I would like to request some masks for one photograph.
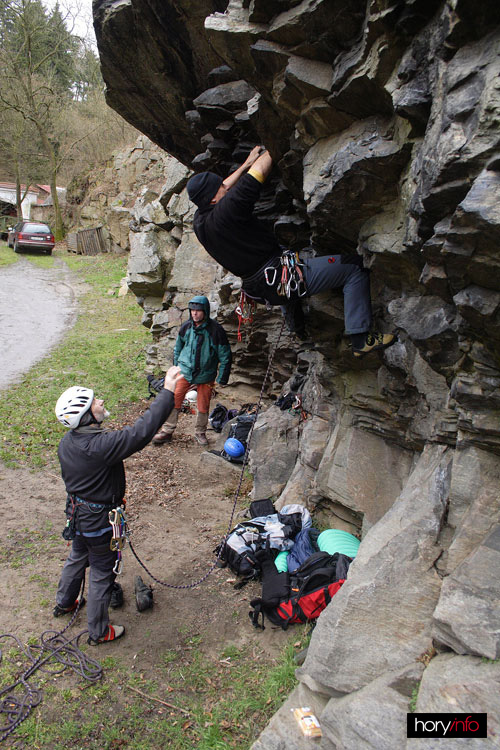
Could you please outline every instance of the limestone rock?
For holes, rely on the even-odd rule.
[[[407,714],[413,692],[418,688],[424,667],[422,663],[414,663],[394,671],[385,673],[365,687],[342,698],[331,698],[321,716],[320,720],[324,736],[322,746],[330,748],[342,748],[342,750],[385,750],[389,748],[405,748],[407,729]]]
[[[344,428],[339,425],[333,433],[323,454],[316,478],[316,489],[324,496],[364,516],[368,528],[378,521],[393,504],[400,493],[409,474],[413,459],[412,452],[392,446],[381,438],[353,428]]]
[[[258,417],[254,430],[249,464],[251,472],[256,474],[252,494],[253,499],[259,499],[278,495],[284,487],[290,476],[296,461],[298,452],[298,417],[281,411],[274,407],[270,407]],[[263,467],[259,471],[257,465]]]
[[[435,637],[438,642],[451,648],[457,653],[478,655],[494,660],[500,658],[500,586],[498,578],[498,566],[500,562],[500,526],[496,526],[475,551],[468,557],[444,580],[440,598],[433,616]]]
[[[89,180],[85,200],[75,187],[75,210],[85,226],[109,225],[109,246],[130,249],[129,280],[152,334],[147,367],[166,367],[190,296],[202,292],[208,295],[212,312],[227,330],[234,357],[231,386],[235,400],[257,402],[271,352],[277,347],[263,392],[264,403],[250,452],[255,498],[273,496],[277,503],[304,501],[322,523],[362,534],[362,545],[344,586],[318,620],[294,700],[309,700],[322,709],[328,696],[333,696],[325,714],[324,747],[399,746],[408,681],[392,683],[390,675],[429,662],[432,639],[461,652],[497,654],[496,583],[489,575],[496,551],[485,543],[498,521],[500,465],[500,210],[500,85],[500,4],[495,0],[428,3],[417,0],[387,4],[341,0],[222,0],[175,3],[170,0],[95,0],[93,12],[108,102],[146,135]],[[236,168],[256,144],[265,144],[275,164],[255,209],[284,246],[311,254],[358,254],[370,270],[374,329],[397,332],[398,342],[385,352],[354,361],[345,333],[342,294],[334,289],[303,301],[309,339],[303,342],[281,330],[280,312],[258,307],[240,332],[235,314],[241,282],[210,259],[192,234],[193,207],[184,188],[191,172],[209,169],[224,177]],[[487,710],[498,716],[496,667],[466,656],[440,655],[424,671],[418,710]],[[257,748],[305,747],[287,713],[257,739]],[[294,382],[308,420],[269,405]],[[385,737],[367,737],[365,718],[374,707],[392,717]],[[480,688],[470,677],[481,672]]]
[[[431,646],[430,618],[438,600],[441,584],[433,565],[441,553],[438,538],[445,511],[449,482],[449,451],[437,446],[423,452],[400,496],[378,523],[373,526],[363,540],[356,558],[349,571],[347,581],[320,616],[312,637],[305,663],[297,672],[300,679],[310,676],[330,690],[333,695],[358,690],[387,671],[400,668],[418,657]]]
[[[464,740],[464,744],[474,750],[485,750],[490,747],[496,748],[500,746],[498,740],[500,732],[500,690],[500,663],[488,663],[474,656],[458,656],[452,653],[438,655],[432,659],[424,672],[418,694],[415,717],[420,713],[464,713],[468,715],[485,711],[488,715],[488,739],[483,739],[470,737]],[[406,746],[410,750],[433,750],[436,746],[436,739],[409,739]]]

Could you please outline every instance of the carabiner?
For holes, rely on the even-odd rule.
[[[273,286],[276,280],[277,274],[277,269],[274,267],[266,267],[264,270],[264,275],[266,282],[268,286]],[[269,280],[269,279],[269,272],[273,272],[272,281]]]

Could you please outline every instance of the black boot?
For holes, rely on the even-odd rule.
[[[124,596],[122,586],[118,583],[114,582],[110,602],[110,607],[114,609],[122,607],[124,602]]]

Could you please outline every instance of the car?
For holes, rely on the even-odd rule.
[[[13,227],[9,229],[8,240],[8,246],[13,248],[16,253],[26,250],[38,250],[50,255],[55,244],[55,239],[48,225],[43,223],[24,220],[18,223]]]
[[[9,225],[7,228],[8,233],[7,237],[7,241],[8,247],[13,248],[14,244],[14,233],[17,227],[21,225],[24,222],[18,222],[14,225]]]

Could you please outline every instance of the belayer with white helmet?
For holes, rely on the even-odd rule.
[[[170,442],[177,423],[178,415],[185,397],[192,388],[196,387],[198,412],[195,427],[195,439],[202,445],[208,445],[206,434],[210,402],[215,381],[222,385],[226,385],[230,374],[232,359],[231,351],[226,333],[221,325],[210,317],[210,305],[206,296],[195,296],[188,302],[189,320],[180,327],[174,350],[174,364],[179,366],[182,374],[177,383],[175,391],[175,404],[168,420],[154,437],[152,442],[158,446]]]
[[[178,367],[171,367],[165,376],[164,387],[146,412],[132,425],[119,430],[102,430],[102,421],[109,415],[102,399],[96,398],[92,389],[76,386],[67,389],[58,399],[55,409],[57,419],[70,430],[60,441],[58,452],[62,476],[68,494],[66,507],[67,523],[63,533],[64,538],[72,541],[72,548],[64,566],[58,586],[53,614],[57,617],[75,610],[78,605],[78,597],[87,567],[89,567],[87,618],[89,634],[88,644],[94,645],[115,640],[124,634],[124,626],[110,624],[108,612],[115,579],[117,552],[109,547],[113,535],[108,513],[122,504],[125,493],[125,480],[124,459],[145,447],[168,416],[174,405],[174,390],[181,371]]]

